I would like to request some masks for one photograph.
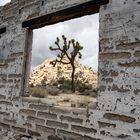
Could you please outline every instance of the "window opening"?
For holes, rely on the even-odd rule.
[[[47,102],[55,105],[81,108],[85,108],[89,106],[93,107],[95,105],[97,92],[96,90],[97,82],[98,57],[98,40],[99,18],[97,13],[96,15],[84,16],[80,18],[74,19],[67,21],[44,27],[40,29],[33,30],[33,37],[31,69],[30,81],[29,82],[30,88],[30,92],[31,96],[34,96],[40,98],[45,98]],[[72,70],[71,65],[58,64],[54,67],[50,63],[57,58],[59,51],[51,51],[48,46],[57,47],[53,44],[58,36],[60,40],[60,46],[63,47],[62,35],[66,36],[68,40],[74,39],[80,43],[84,47],[81,51],[82,55],[82,60],[77,57],[75,63],[76,63],[75,78],[74,76],[75,82],[75,92],[73,93],[71,89],[71,79],[70,75]],[[63,59],[67,59],[66,57]]]

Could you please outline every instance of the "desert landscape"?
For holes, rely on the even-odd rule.
[[[51,64],[51,62],[56,58],[51,58],[47,59],[42,63],[33,69],[31,72],[29,83],[30,87],[30,96],[33,97],[42,98],[46,98],[46,101],[49,100],[49,102],[55,105],[82,108],[86,108],[87,106],[91,107],[95,106],[96,99],[96,95],[97,91],[96,92],[97,84],[97,72],[91,68],[85,66],[81,64],[80,63],[78,59],[75,62],[76,69],[75,76],[75,83],[76,91],[73,93],[71,90],[71,71],[72,69],[70,65],[65,65],[61,63],[58,63],[54,68]],[[65,56],[65,62],[67,58]]]

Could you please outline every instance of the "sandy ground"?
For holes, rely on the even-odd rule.
[[[60,94],[56,96],[54,96],[48,95],[47,97],[50,101],[54,102],[55,105],[64,106],[70,107],[85,108],[90,105],[91,107],[91,105],[95,105],[96,101],[96,98],[94,97],[87,96],[83,95],[69,94]]]

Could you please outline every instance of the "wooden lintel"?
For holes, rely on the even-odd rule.
[[[81,17],[81,16],[94,14],[99,12],[99,10],[100,6],[108,3],[110,1],[108,0],[91,0],[91,1],[75,6],[62,10],[49,14],[47,14],[43,16],[28,20],[23,22],[22,25],[23,28],[28,27],[31,29],[35,29],[40,28],[44,26],[53,24],[64,21],[69,20],[75,18]]]

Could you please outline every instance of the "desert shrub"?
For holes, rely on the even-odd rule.
[[[66,83],[61,85],[60,84],[59,89],[66,90],[64,89],[69,90],[71,89],[71,85]]]
[[[91,90],[92,89],[92,85],[90,84],[85,84],[84,87],[85,90]]]
[[[57,80],[58,84],[64,84],[66,80],[64,77],[61,77]]]
[[[41,85],[46,85],[47,79],[46,75],[42,80],[41,83]]]
[[[76,90],[80,92],[84,92],[85,91],[84,86],[85,85],[81,83],[76,86]]]
[[[76,90],[80,92],[84,92],[86,90],[91,90],[92,89],[92,85],[90,84],[83,83],[82,81],[78,80],[76,86]]]
[[[59,89],[57,87],[53,86],[47,86],[46,89],[47,90],[49,95],[56,96],[60,93]]]
[[[64,77],[63,84],[61,81],[61,85],[59,82],[59,89],[64,90],[64,91],[67,90],[71,90],[71,80],[69,79],[65,79]]]
[[[30,90],[31,95],[34,97],[45,98],[48,94],[48,92],[45,88],[41,87],[31,87]]]
[[[77,85],[78,91],[83,92],[85,91],[85,84],[83,83],[78,83]]]
[[[65,90],[71,89],[71,80],[69,79],[63,78],[65,77],[61,77],[55,81],[53,81],[52,80],[51,85],[55,86],[59,89],[63,90],[67,89]]]
[[[58,82],[53,82],[52,85],[57,87],[59,85]]]
[[[66,79],[65,77],[61,77],[55,81],[54,81],[50,84],[53,85],[53,86],[58,88],[59,89],[63,92],[67,92],[67,91],[71,90],[71,79]],[[76,91],[83,92],[81,93],[85,92],[85,94],[90,96],[91,92],[97,92],[96,89],[97,88],[94,88],[91,84],[83,82],[84,81],[78,80],[77,80],[75,84],[76,88],[75,86]]]

